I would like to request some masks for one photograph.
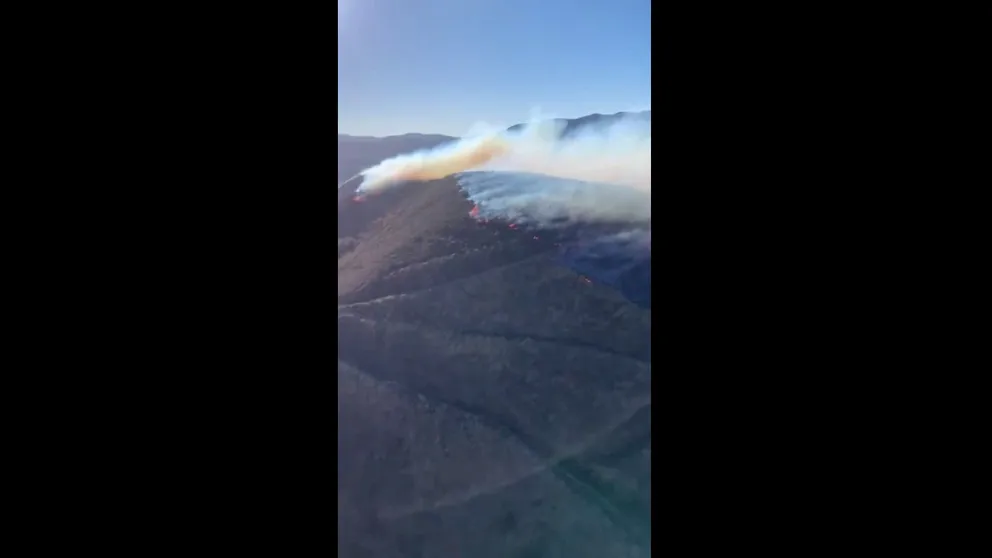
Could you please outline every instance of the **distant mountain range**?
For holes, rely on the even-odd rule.
[[[408,134],[381,137],[369,136],[357,136],[345,134],[338,134],[338,141],[354,144],[365,144],[381,142],[387,142],[391,145],[396,146],[404,144],[415,145],[427,145],[431,146],[458,138],[457,137],[437,134],[406,133]],[[612,114],[604,114],[596,113],[572,119],[559,118],[554,120],[565,124],[565,134],[592,124],[597,124],[624,119],[642,119],[650,123],[651,117],[651,111],[641,111],[639,112],[619,112]],[[528,124],[520,123],[509,127],[508,130],[513,131],[521,129]]]
[[[408,142],[412,143],[442,141],[446,141],[457,138],[451,136],[436,134],[406,133],[408,134],[381,137],[371,136],[359,136],[344,134],[338,134],[338,140],[358,144],[365,144],[384,141],[396,143],[401,142]]]
[[[572,119],[567,119],[559,118],[553,120],[564,124],[562,136],[566,136],[578,130],[593,124],[603,124],[621,120],[643,120],[647,122],[651,122],[651,111],[643,111],[639,112],[620,112],[612,114],[602,114],[596,113]],[[509,130],[514,131],[521,129],[527,125],[522,123],[510,127]]]

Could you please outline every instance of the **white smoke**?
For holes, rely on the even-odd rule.
[[[651,160],[651,121],[635,115],[631,117],[607,117],[603,122],[593,122],[572,130],[565,130],[563,121],[535,121],[517,131],[483,131],[465,139],[433,149],[394,157],[361,172],[363,180],[357,193],[372,193],[407,182],[429,181],[460,173],[459,184],[483,212],[513,219],[543,222],[554,220],[583,221],[590,220],[650,222]]]

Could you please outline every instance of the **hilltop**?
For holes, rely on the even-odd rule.
[[[338,212],[338,513],[339,553],[343,556],[449,556],[454,548],[464,556],[570,556],[576,558],[648,555],[650,547],[651,381],[650,309],[630,301],[617,290],[587,278],[563,263],[553,234],[510,228],[504,223],[481,223],[468,216],[472,206],[451,177],[389,190],[365,203],[347,201],[358,182],[344,186]],[[457,139],[439,135],[406,134],[382,138],[339,136],[339,177],[347,178],[383,159]],[[566,121],[566,132],[622,115],[594,115]]]

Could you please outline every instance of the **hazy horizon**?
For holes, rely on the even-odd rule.
[[[346,131],[339,130],[337,134],[360,138],[379,138],[392,137],[417,134],[427,136],[444,136],[458,138],[462,137],[467,134],[463,133],[454,134],[437,132],[411,131],[394,133],[382,135],[362,134],[350,133]],[[651,112],[651,106],[622,110],[605,110],[595,111],[579,115],[560,115],[556,114],[544,115],[543,119],[562,119],[573,120],[593,114],[598,114],[606,116],[622,113],[632,113]],[[523,118],[518,122],[502,125],[507,128],[514,125],[524,124],[527,118]]]
[[[380,137],[413,133],[463,136],[479,123],[506,127],[527,121],[536,110],[547,117],[576,118],[590,114],[650,110],[650,0],[548,0],[544,3],[519,0],[479,3],[454,0],[339,0],[338,59],[338,102],[339,134]]]

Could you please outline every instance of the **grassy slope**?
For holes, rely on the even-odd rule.
[[[470,206],[451,179],[400,188],[361,204],[339,204],[339,243],[347,244],[338,261],[339,510],[341,555],[386,556],[644,556],[650,540],[650,313],[598,284],[589,285],[551,260],[549,247],[501,226],[482,226],[466,216]],[[385,146],[347,140],[347,160],[338,171],[346,177],[392,154]]]

